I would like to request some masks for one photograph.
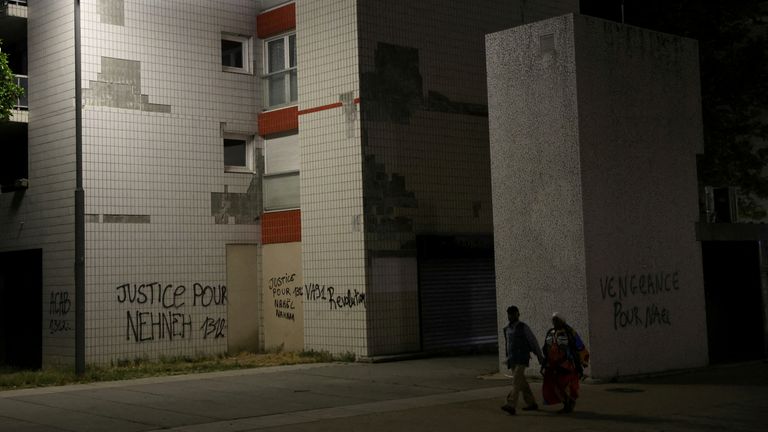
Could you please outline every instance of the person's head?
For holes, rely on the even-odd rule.
[[[517,306],[512,305],[507,308],[508,321],[513,323],[518,321],[519,319],[519,310]]]
[[[565,327],[566,323],[565,319],[561,313],[555,312],[552,316],[552,321],[553,327],[557,329],[561,329]]]

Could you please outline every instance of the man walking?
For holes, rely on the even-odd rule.
[[[521,392],[526,406],[521,409],[525,411],[537,410],[538,406],[525,376],[525,370],[529,365],[531,353],[535,354],[540,363],[543,364],[543,356],[538,342],[527,324],[519,321],[519,309],[515,306],[508,306],[507,311],[509,323],[504,329],[507,367],[513,372],[513,384],[511,392],[506,396],[506,404],[500,408],[511,415],[516,415],[517,401]]]

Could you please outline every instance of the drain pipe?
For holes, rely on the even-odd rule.
[[[82,160],[82,98],[81,75],[81,34],[80,11],[80,0],[74,0],[74,7],[75,93],[75,137],[76,171],[75,210],[75,322],[75,370],[77,375],[82,375],[85,371],[85,222],[85,201],[83,185]]]

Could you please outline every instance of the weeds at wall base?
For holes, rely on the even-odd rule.
[[[213,356],[202,356],[198,357],[184,356],[162,357],[154,361],[143,357],[118,360],[107,366],[89,365],[83,375],[79,377],[75,374],[73,367],[61,366],[46,368],[39,370],[20,370],[0,365],[0,391],[6,390],[98,382],[126,380],[159,376],[167,376],[274,366],[299,364],[333,362],[350,362],[355,360],[354,354],[334,355],[327,352],[309,351],[296,352],[244,353],[233,355],[222,354]]]

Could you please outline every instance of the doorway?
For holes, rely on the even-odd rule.
[[[39,369],[42,365],[42,310],[43,306],[42,287],[42,249],[26,250],[0,253],[0,364],[23,369]]]
[[[702,246],[709,352],[710,362],[714,364],[762,359],[765,355],[763,321],[763,303],[761,287],[759,245],[758,241],[703,241]]]
[[[259,338],[260,314],[259,294],[260,276],[258,267],[259,259],[259,245],[226,245],[226,263],[228,299],[227,309],[228,331],[228,353],[235,354],[241,352],[259,352]]]
[[[497,341],[495,271],[492,236],[466,235],[462,236],[419,236],[418,241],[418,270],[421,340],[422,350],[429,352],[496,345]]]

